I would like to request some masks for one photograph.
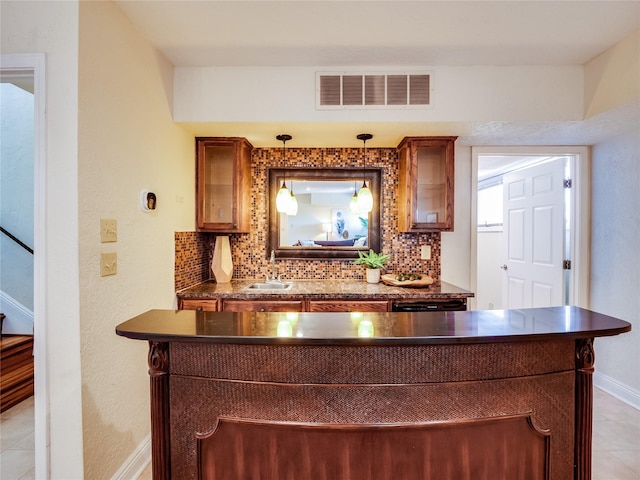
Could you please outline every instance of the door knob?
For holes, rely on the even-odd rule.
[[[501,269],[506,271],[508,268],[506,264],[503,265],[499,267],[501,268]]]

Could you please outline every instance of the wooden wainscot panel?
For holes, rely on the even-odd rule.
[[[269,421],[220,417],[212,433],[196,434],[198,478],[204,480],[234,479],[277,480],[290,478],[310,480],[323,479],[390,480],[434,480],[471,478],[475,480],[513,479],[530,480],[549,479],[550,433],[534,427],[529,414],[500,417],[410,424],[322,424]]]

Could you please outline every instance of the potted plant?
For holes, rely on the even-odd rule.
[[[354,264],[366,266],[366,281],[369,283],[378,283],[380,280],[380,271],[389,260],[391,258],[391,254],[375,253],[371,248],[368,253],[360,251],[358,252],[359,258],[354,261]]]

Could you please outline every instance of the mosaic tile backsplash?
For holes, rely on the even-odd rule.
[[[264,278],[271,268],[266,250],[268,230],[267,168],[320,168],[345,167],[362,168],[364,161],[361,148],[287,148],[286,166],[283,161],[282,148],[255,148],[252,153],[252,180],[251,230],[249,234],[229,234],[234,266],[233,278],[238,279]],[[381,224],[382,251],[393,255],[387,266],[387,272],[412,271],[430,274],[435,280],[441,277],[440,255],[440,233],[398,233],[397,191],[398,187],[398,156],[396,148],[368,148],[366,166],[382,168]],[[176,291],[212,278],[210,263],[217,233],[176,232],[175,279]],[[277,261],[278,272],[288,280],[303,279],[364,279],[365,274],[364,267],[352,264],[352,260],[282,260]],[[420,260],[420,249],[422,245],[431,245],[431,260]]]

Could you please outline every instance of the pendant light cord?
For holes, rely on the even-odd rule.
[[[358,135],[357,134],[357,139],[363,141],[364,152],[363,169],[363,186],[367,187],[366,186],[366,141],[371,139],[374,135],[367,133],[363,133]]]
[[[287,186],[286,185],[286,143],[287,141],[292,139],[292,136],[288,134],[281,134],[276,136],[276,140],[282,141],[283,145],[283,171],[284,169],[283,178],[283,185]]]

